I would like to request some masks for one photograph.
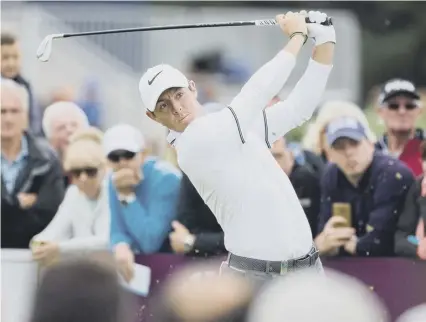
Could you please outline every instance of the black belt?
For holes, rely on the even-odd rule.
[[[283,261],[268,261],[238,256],[233,254],[229,254],[228,266],[240,270],[247,270],[267,273],[284,274],[293,271],[314,266],[319,256],[319,253],[315,246],[312,246],[311,250],[307,255],[294,259],[287,260]]]

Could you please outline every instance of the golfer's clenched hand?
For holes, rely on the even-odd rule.
[[[325,13],[317,11],[310,11],[309,13],[303,12],[304,15],[308,17],[311,23],[307,24],[308,34],[309,38],[312,38],[316,46],[326,43],[336,43],[336,39],[335,30],[333,25],[321,25],[327,20],[327,16]]]
[[[288,36],[290,36],[295,33],[302,33],[303,35],[307,35],[307,26],[305,20],[306,14],[289,12],[284,15],[285,14],[281,14],[276,16],[276,20],[285,34]]]

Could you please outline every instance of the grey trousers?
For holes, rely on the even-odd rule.
[[[276,278],[282,278],[290,275],[294,272],[298,272],[304,270],[313,270],[317,272],[322,275],[324,272],[323,266],[319,257],[313,266],[288,272],[284,274],[271,273],[267,272],[254,271],[250,270],[242,270],[231,267],[227,261],[222,262],[220,269],[220,275],[227,274],[231,274],[244,277],[250,280],[250,282],[254,283],[256,287],[262,287],[266,283],[270,282]]]

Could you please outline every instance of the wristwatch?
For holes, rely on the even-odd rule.
[[[119,195],[118,198],[120,202],[123,206],[126,206],[136,200],[136,197],[134,193],[133,194],[125,195]]]
[[[184,252],[186,253],[190,252],[193,248],[195,241],[196,237],[195,236],[190,234],[191,235],[187,235],[184,240]]]

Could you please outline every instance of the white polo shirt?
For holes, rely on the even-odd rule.
[[[264,110],[270,99],[282,89],[295,64],[295,56],[285,51],[281,51],[274,58],[255,73],[228,107],[219,112],[208,114],[193,121],[177,138],[174,143],[180,167],[187,175],[200,195],[216,217],[224,232],[226,249],[236,255],[258,259],[280,261],[299,257],[307,254],[312,246],[312,235],[307,218],[289,179],[279,166],[269,150],[270,145],[278,138],[310,118],[318,104],[324,90],[332,66],[323,65],[311,60],[305,73],[292,92],[286,100]]]

